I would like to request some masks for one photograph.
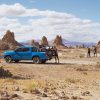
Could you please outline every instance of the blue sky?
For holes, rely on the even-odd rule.
[[[40,39],[43,35],[45,35],[50,39],[51,39],[58,34],[61,35],[68,40],[80,41],[96,42],[100,39],[99,37],[100,35],[100,15],[99,11],[100,7],[100,0],[0,0],[0,10],[1,8],[0,15],[1,19],[0,20],[1,25],[0,26],[0,35],[1,39],[7,29],[11,29],[10,30],[15,32],[16,38],[18,41],[22,41],[24,39],[26,40],[34,38]],[[76,38],[76,34],[77,36],[79,38]],[[5,22],[2,21],[6,20],[5,21]],[[28,36],[27,34],[28,32]]]

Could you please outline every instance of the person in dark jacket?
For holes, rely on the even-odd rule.
[[[91,50],[92,49],[88,48],[87,55],[87,57],[91,57]]]
[[[93,50],[94,56],[95,57],[97,57],[97,47],[95,46]]]
[[[53,56],[55,59],[55,63],[57,63],[58,62],[59,64],[59,60],[58,51],[56,47],[57,46],[53,46],[53,50],[52,53],[53,51]]]

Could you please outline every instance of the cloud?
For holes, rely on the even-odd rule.
[[[18,19],[10,19],[6,17],[2,17],[0,20],[0,24],[4,25],[13,24],[17,23],[18,21]]]
[[[13,5],[8,5],[4,4],[0,5],[0,16],[19,16],[23,14],[23,12],[24,14],[26,9],[21,5],[22,4],[17,3]]]
[[[2,34],[0,34],[1,38],[2,36],[7,29],[9,29],[15,32],[16,38],[17,40],[21,41],[30,39],[35,38],[41,38],[41,36],[45,35],[50,39],[54,38],[57,34],[58,34],[62,35],[65,39],[69,40],[78,41],[97,41],[100,39],[98,38],[100,35],[100,23],[93,22],[92,20],[88,19],[83,19],[79,18],[72,14],[60,12],[53,11],[47,10],[42,11],[38,9],[33,8],[31,9],[27,8],[22,5],[18,3],[13,4],[15,5],[10,5],[4,4],[0,5],[0,32],[4,33]]]

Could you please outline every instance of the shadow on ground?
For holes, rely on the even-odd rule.
[[[39,65],[65,65],[69,63],[58,63],[46,62],[48,63],[40,64],[36,64]],[[26,62],[22,61],[17,63],[13,62],[11,63],[18,64],[35,64],[32,62]]]

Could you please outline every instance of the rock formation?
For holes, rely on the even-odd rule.
[[[35,40],[32,39],[31,42],[32,47],[35,43]]]
[[[8,50],[9,49],[9,45],[1,40],[0,41],[0,50]]]
[[[100,41],[98,41],[98,43],[92,47],[97,47],[97,51],[100,52]]]
[[[64,46],[62,39],[62,37],[58,35],[57,35],[53,43],[55,46]]]
[[[2,41],[12,45],[15,46],[20,46],[20,45],[15,39],[14,33],[9,30],[8,30],[2,39]]]
[[[98,47],[100,47],[100,41],[95,45]]]
[[[15,38],[14,33],[9,30],[8,30],[2,39],[1,42],[0,47],[1,45],[0,49],[7,49],[7,48],[11,49],[15,49],[17,46],[21,46],[21,44],[16,41]]]
[[[44,36],[43,36],[41,41],[41,45],[48,45],[48,41],[46,37]]]
[[[39,47],[39,43],[34,40],[31,40],[31,45],[34,46]]]

